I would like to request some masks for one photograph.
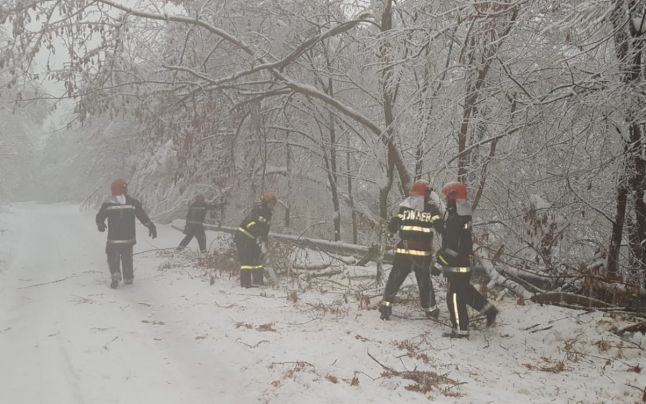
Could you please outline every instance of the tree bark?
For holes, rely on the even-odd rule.
[[[621,176],[616,193],[616,207],[615,218],[612,226],[611,237],[608,250],[607,264],[606,266],[608,278],[616,278],[618,272],[620,249],[623,236],[623,230],[625,219],[625,215],[627,202],[628,190],[623,181],[623,176]]]
[[[347,146],[346,159],[347,182],[347,186],[348,198],[351,211],[352,237],[352,243],[357,245],[358,241],[357,216],[355,209],[353,194],[353,184],[351,172],[352,172],[351,158],[350,147],[350,138],[346,137]]]
[[[635,223],[632,228],[635,233],[631,238],[636,241],[631,243],[632,251],[641,272],[646,272],[644,241],[646,236],[646,205],[644,201],[644,184],[646,177],[646,164],[643,156],[644,150],[643,131],[637,111],[640,103],[637,89],[642,79],[643,60],[642,56],[644,45],[643,34],[636,31],[632,23],[632,15],[636,5],[635,1],[615,0],[613,10],[610,18],[614,29],[615,49],[622,81],[629,93],[630,103],[625,117],[628,128],[628,136],[624,138],[624,174],[618,178],[615,221],[612,230],[606,271],[609,278],[614,279],[618,277],[618,270],[619,252],[622,240],[628,197],[630,193],[634,207]]]
[[[292,192],[291,169],[291,147],[289,144],[289,132],[285,136],[286,160],[287,182],[287,196],[285,199],[285,216],[284,223],[286,228],[289,229],[291,222],[291,198]]]

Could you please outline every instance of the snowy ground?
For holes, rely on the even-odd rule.
[[[105,234],[96,232],[92,213],[80,213],[74,206],[22,204],[0,209],[0,379],[3,385],[0,402],[13,404],[52,403],[304,403],[422,403],[431,401],[441,403],[641,403],[646,376],[641,374],[646,338],[640,334],[621,339],[609,331],[625,322],[601,314],[519,304],[509,296],[496,303],[501,310],[499,325],[489,330],[473,330],[470,341],[442,339],[445,326],[422,319],[414,304],[397,308],[410,319],[397,318],[389,322],[379,321],[377,311],[362,309],[353,295],[299,290],[295,295],[286,287],[240,290],[238,280],[219,275],[212,286],[203,270],[190,266],[191,256],[175,257],[148,252],[135,256],[135,285],[109,290],[104,250]],[[141,227],[136,251],[176,245],[181,235],[170,227],[160,226],[158,240],[150,241]],[[286,296],[299,297],[295,303]],[[440,320],[447,321],[444,309]]]

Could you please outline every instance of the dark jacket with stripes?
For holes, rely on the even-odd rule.
[[[391,219],[388,225],[388,229],[392,233],[398,232],[401,239],[397,246],[396,253],[409,253],[413,255],[431,255],[433,235],[432,229],[441,230],[441,216],[439,208],[434,203],[425,202],[423,211],[416,210],[402,203],[398,214]]]
[[[102,204],[100,211],[96,214],[96,225],[104,225],[107,218],[108,226],[108,244],[136,244],[135,217],[143,224],[148,227],[153,226],[152,222],[143,209],[141,204],[138,200],[126,195],[126,204],[120,204],[114,197]]]
[[[254,206],[252,210],[244,219],[241,223],[236,235],[238,237],[243,237],[259,241],[267,241],[269,230],[271,223],[271,218],[272,214],[271,210],[262,204],[259,203]]]
[[[446,217],[444,221],[444,228],[442,232],[442,247],[438,252],[438,262],[443,265],[453,267],[469,267],[472,265],[471,261],[473,253],[472,226],[472,215],[459,215],[454,206],[448,206]]]

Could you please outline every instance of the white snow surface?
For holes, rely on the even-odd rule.
[[[415,302],[397,304],[394,311],[404,316],[381,322],[376,310],[362,309],[352,291],[297,290],[285,281],[278,287],[240,289],[238,279],[218,275],[213,286],[190,254],[175,255],[146,252],[135,256],[135,284],[114,290],[108,287],[108,273],[104,250],[106,234],[97,232],[93,213],[80,213],[76,206],[20,204],[0,209],[0,358],[1,402],[16,404],[49,403],[317,403],[600,403],[641,402],[646,377],[637,371],[643,367],[646,338],[639,333],[622,339],[609,331],[627,322],[603,314],[518,303],[504,293],[496,303],[501,311],[498,324],[490,329],[473,329],[469,340],[450,340],[440,336],[448,328],[423,318]],[[396,371],[434,372],[456,382],[431,383],[433,390],[422,393],[410,388],[416,383],[403,377],[407,373],[389,374],[367,354]],[[135,252],[177,245],[182,235],[168,226],[159,226],[159,238],[151,241],[141,226]],[[448,322],[442,292],[438,290],[442,322]],[[293,289],[299,297],[295,303],[286,298]],[[380,299],[374,296],[371,307]]]

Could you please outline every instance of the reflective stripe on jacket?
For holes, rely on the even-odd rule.
[[[439,209],[435,204],[429,203],[423,203],[423,211],[415,210],[405,199],[400,205],[399,213],[391,219],[388,226],[391,233],[398,232],[401,240],[397,245],[396,254],[402,254],[420,256],[431,256],[433,236],[433,229],[440,230],[442,220]]]
[[[104,224],[107,218],[108,233],[107,240],[108,244],[136,244],[135,218],[139,220],[143,225],[148,226],[152,223],[150,219],[143,209],[141,204],[142,203],[126,194],[125,199],[120,201],[113,197],[103,204],[96,216],[96,221],[97,225]]]
[[[261,204],[256,204],[248,215],[244,219],[241,223],[238,229],[238,232],[246,237],[256,240],[266,241],[271,223],[271,217],[272,213],[270,209]]]

